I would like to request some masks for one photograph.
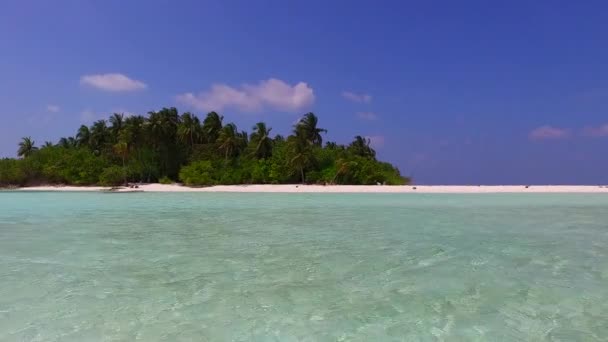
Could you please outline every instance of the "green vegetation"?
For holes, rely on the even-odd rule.
[[[171,179],[166,176],[163,176],[157,181],[161,184],[172,184],[174,183]]]
[[[388,163],[378,161],[368,139],[358,136],[347,146],[328,141],[323,147],[323,135],[328,131],[318,126],[318,118],[312,113],[305,114],[293,128],[292,134],[287,137],[270,135],[272,129],[262,122],[257,123],[250,134],[239,130],[234,123],[223,124],[223,117],[211,111],[202,122],[193,114],[185,113],[180,116],[175,108],[164,108],[160,111],[148,113],[148,117],[114,114],[107,120],[96,121],[90,127],[83,125],[78,129],[75,136],[62,138],[55,144],[47,142],[39,149],[30,137],[23,138],[19,144],[18,153],[20,159],[0,159],[0,186],[23,186],[40,184],[115,185],[131,182],[152,182],[171,183],[178,180],[189,186],[207,186],[221,184],[265,183],[270,184],[293,183],[338,184],[373,184],[382,183],[393,185],[408,183],[409,179],[402,177],[397,169]]]

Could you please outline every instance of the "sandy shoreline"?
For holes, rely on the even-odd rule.
[[[163,184],[146,184],[139,186],[139,190],[146,192],[213,192],[294,193],[604,193],[608,194],[608,186],[590,185],[532,185],[527,187],[523,185],[498,185],[474,186],[428,185],[388,186],[372,186],[336,185],[331,186],[313,185],[298,185],[294,184],[284,185],[227,185],[198,188],[194,188],[173,184],[169,185]],[[51,186],[35,186],[16,189],[22,191],[99,191],[109,189],[105,187],[52,186]]]

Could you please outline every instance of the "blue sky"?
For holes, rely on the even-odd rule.
[[[523,183],[584,184],[608,183],[608,3],[599,1],[358,1],[59,1],[7,0],[0,2],[0,156],[14,156],[20,136],[31,136],[39,143],[73,134],[81,123],[108,116],[111,112],[145,113],[168,105],[203,116],[212,107],[243,129],[260,120],[267,121],[276,133],[288,133],[290,126],[301,114],[311,110],[319,116],[321,126],[329,129],[328,139],[346,143],[356,134],[372,137],[380,158],[396,164],[404,174],[412,175],[418,184],[519,184]]]

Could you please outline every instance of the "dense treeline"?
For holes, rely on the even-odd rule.
[[[223,124],[223,117],[214,112],[208,113],[202,123],[197,116],[190,113],[179,114],[175,108],[164,108],[160,111],[148,113],[148,117],[114,114],[107,120],[96,121],[89,127],[83,124],[73,137],[62,138],[55,144],[48,142],[38,148],[30,137],[23,138],[19,145],[18,154],[22,159],[0,159],[0,186],[19,186],[40,184],[115,185],[130,182],[167,182],[180,181],[187,185],[205,186],[219,184],[271,183],[370,184],[384,183],[394,185],[408,182],[392,164],[378,161],[368,139],[358,136],[347,146],[329,142],[324,144],[322,135],[328,131],[318,127],[318,118],[312,113],[305,114],[294,127],[292,134],[287,137],[279,135],[271,137],[272,129],[262,122],[257,123],[250,134],[239,130],[234,123]]]

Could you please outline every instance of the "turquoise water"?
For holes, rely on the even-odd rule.
[[[608,196],[573,194],[478,194],[474,195],[374,194],[267,194],[159,193],[110,194],[93,193],[0,193],[0,341],[205,341],[605,341],[608,336]]]

